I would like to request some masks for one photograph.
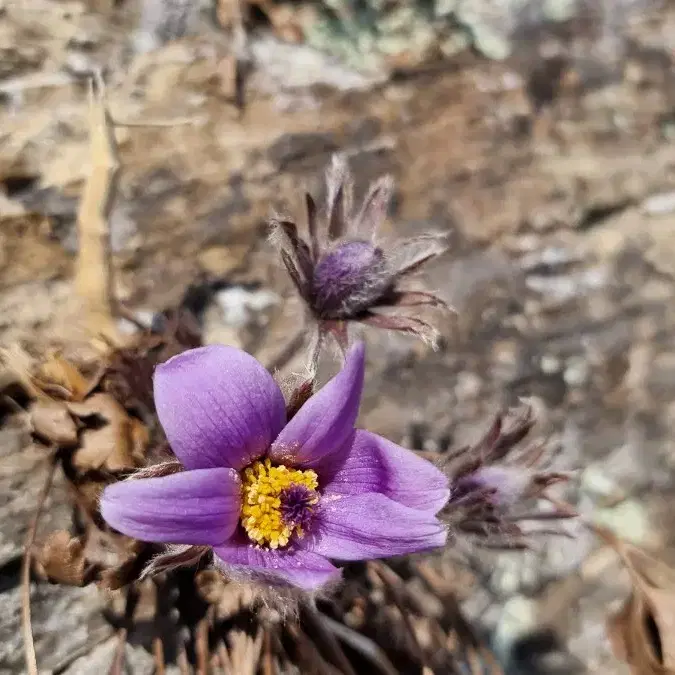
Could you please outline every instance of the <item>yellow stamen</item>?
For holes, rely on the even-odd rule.
[[[286,546],[294,532],[300,536],[304,535],[301,527],[285,523],[281,509],[280,494],[286,489],[300,484],[315,492],[318,486],[318,476],[313,470],[300,470],[290,469],[282,465],[273,466],[268,458],[263,461],[257,461],[243,471],[242,478],[242,501],[241,522],[250,539],[259,544],[268,546],[272,549]]]

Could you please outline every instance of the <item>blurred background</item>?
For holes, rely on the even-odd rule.
[[[202,322],[206,341],[239,345],[270,367],[301,370],[306,353],[292,348],[301,310],[267,240],[266,219],[274,210],[302,217],[303,189],[321,195],[323,173],[334,151],[347,153],[360,193],[380,174],[392,173],[397,185],[387,236],[446,230],[451,250],[428,270],[426,282],[459,311],[439,324],[445,340],[437,352],[406,338],[368,332],[371,349],[362,424],[396,441],[434,454],[479,438],[499,409],[529,397],[539,412],[541,429],[559,449],[555,469],[575,474],[560,496],[598,523],[673,562],[675,382],[675,55],[675,2],[643,0],[0,0],[0,345],[82,339],[72,279],[78,247],[77,206],[91,168],[86,84],[93,73],[103,73],[119,152],[120,182],[109,220],[117,296],[141,323],[187,298]],[[629,580],[584,527],[570,524],[571,538],[549,537],[527,552],[476,555],[456,585],[463,612],[487,640],[505,669],[514,673],[628,673],[609,648],[604,619],[625,598]],[[41,457],[21,451],[24,436],[9,423],[0,432],[0,673],[22,673],[18,571],[24,536],[43,480],[35,473]],[[39,662],[46,672],[92,673],[110,658],[110,628],[100,613],[101,597],[95,590],[45,586],[35,590],[33,626]],[[69,514],[58,485],[50,499],[44,527],[57,527]],[[153,673],[147,652],[130,644],[128,673]]]

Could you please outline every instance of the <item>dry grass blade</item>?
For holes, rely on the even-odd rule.
[[[32,631],[30,600],[30,577],[32,550],[35,539],[37,528],[44,504],[52,483],[57,464],[56,454],[50,463],[48,472],[37,502],[36,511],[29,528],[25,543],[21,577],[22,593],[22,625],[24,641],[26,668],[29,675],[38,675],[37,661]]]
[[[160,637],[155,637],[152,644],[153,652],[153,657],[155,665],[155,675],[165,675],[166,669],[165,670],[164,648],[162,640]]]
[[[324,659],[319,647],[311,637],[302,630],[299,624],[293,623],[288,626],[287,630],[289,635],[293,638],[295,647],[294,656],[294,660],[300,671],[306,675],[343,675],[343,672]]]
[[[398,608],[403,619],[403,623],[408,633],[411,647],[415,650],[415,655],[419,662],[426,665],[426,659],[423,651],[419,644],[412,620],[412,616],[410,610],[406,605],[405,595],[406,591],[404,583],[398,575],[386,565],[378,561],[374,561],[370,563],[372,569],[377,573],[384,583],[385,587],[389,589],[393,602]]]
[[[186,650],[184,645],[180,645],[177,660],[177,664],[181,675],[192,675],[192,673]]]
[[[314,607],[307,603],[303,608],[303,617],[305,622],[313,627],[316,632],[319,639],[324,642],[333,663],[346,675],[356,675],[339,642],[331,631],[327,628],[324,615],[317,611]]]
[[[93,335],[101,335],[115,342],[118,335],[114,319],[113,277],[109,227],[109,217],[117,186],[119,164],[112,120],[106,106],[103,80],[99,72],[89,83],[90,144],[92,167],[82,195],[78,216],[79,250],[75,283],[77,293],[83,302],[87,325]]]
[[[323,616],[324,625],[338,638],[363,655],[369,661],[375,665],[379,671],[385,675],[399,675],[398,671],[393,665],[384,652],[378,645],[368,638],[345,625],[327,616]]]
[[[209,657],[209,647],[208,643],[209,637],[209,616],[207,615],[199,622],[196,628],[195,643],[195,649],[197,662],[196,669],[197,675],[207,675],[208,671]]]
[[[225,672],[232,675],[254,675],[257,671],[260,655],[263,643],[263,631],[259,629],[255,637],[251,637],[244,632],[239,630],[232,631],[229,635],[229,651],[223,649],[220,653],[220,659]]]
[[[275,667],[272,651],[272,642],[269,630],[264,632],[264,643],[263,648],[264,652],[261,664],[262,674],[265,675],[274,675],[277,671]]]
[[[121,628],[118,633],[118,641],[113,659],[109,671],[109,675],[121,675],[124,671],[125,658],[127,635],[127,628]]]

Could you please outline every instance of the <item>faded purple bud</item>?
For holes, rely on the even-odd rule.
[[[524,495],[532,480],[532,474],[524,468],[505,466],[485,466],[480,468],[473,473],[459,480],[453,492],[455,499],[460,499],[462,495],[474,494],[479,493],[495,506],[508,506],[513,504]]]
[[[353,181],[343,157],[335,156],[328,171],[326,205],[320,216],[312,196],[306,195],[308,218],[308,240],[301,239],[294,221],[277,218],[272,220],[272,239],[279,247],[284,265],[313,318],[318,322],[320,340],[330,332],[344,349],[347,344],[346,322],[356,321],[373,326],[414,334],[432,343],[437,340],[437,331],[423,319],[397,311],[406,307],[436,307],[449,309],[445,302],[433,294],[403,287],[403,282],[426,263],[446,250],[442,235],[426,234],[399,242],[388,248],[376,243],[377,230],[385,219],[393,190],[393,180],[389,177],[381,178],[370,187],[359,210],[352,208]]]
[[[361,314],[384,298],[392,289],[393,283],[386,273],[386,266],[382,250],[367,242],[361,241],[351,241],[340,245],[320,259],[314,270],[311,283],[311,292],[314,306],[321,315],[329,319],[346,319]]]
[[[449,458],[447,470],[451,478],[451,496],[446,511],[448,521],[457,533],[466,536],[476,544],[493,548],[527,548],[527,532],[523,526],[527,521],[558,520],[576,515],[570,511],[552,510],[527,510],[527,502],[538,497],[545,497],[546,490],[550,485],[566,480],[566,475],[537,469],[544,455],[542,443],[532,443],[524,447],[520,445],[534,426],[534,415],[531,406],[525,406],[515,414],[498,416],[486,434],[477,444],[460,449]],[[539,528],[537,534],[546,534],[552,531]]]

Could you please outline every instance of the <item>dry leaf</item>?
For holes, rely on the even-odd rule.
[[[104,426],[97,428],[88,428],[82,433],[80,446],[73,455],[73,465],[81,471],[104,468],[112,472],[134,469],[142,464],[149,437],[147,430],[139,420],[130,416],[126,411],[111,395],[97,392],[83,403],[69,403],[69,411],[83,420],[98,419],[104,422]]]
[[[90,384],[87,380],[74,365],[57,354],[52,354],[39,368],[33,379],[36,385],[46,393],[50,395],[55,395],[71,401],[82,401],[90,390]]]
[[[77,485],[78,504],[93,518],[99,517],[99,503],[103,490],[110,482],[102,480],[95,480],[88,476],[87,479],[79,482]]]
[[[596,532],[618,552],[631,577],[633,591],[621,610],[608,620],[608,634],[616,657],[629,664],[634,675],[675,675],[675,570],[636,547],[623,541],[608,531],[597,528]]]
[[[37,398],[44,398],[44,392],[33,382],[33,374],[35,366],[35,361],[31,355],[19,346],[15,344],[8,349],[0,350],[0,355],[7,369],[13,374],[30,397]]]
[[[51,534],[37,557],[37,562],[40,568],[40,573],[52,582],[63,583],[68,585],[81,586],[85,585],[85,576],[86,562],[83,543],[78,537],[72,537],[70,533],[60,530]]]
[[[93,383],[88,381],[74,365],[56,353],[50,354],[44,361],[40,362],[16,344],[8,349],[0,350],[0,356],[10,372],[14,374],[28,395],[35,399],[56,398],[65,400],[82,401],[91,390]]]
[[[33,429],[36,434],[47,441],[59,447],[68,447],[77,445],[78,440],[77,427],[67,408],[65,403],[57,401],[50,401],[42,400],[31,407],[30,413]]]

